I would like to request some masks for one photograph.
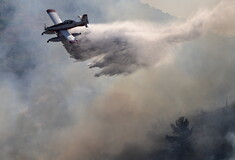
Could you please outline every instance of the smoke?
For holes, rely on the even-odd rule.
[[[235,2],[232,0],[226,0],[221,2],[217,5],[217,7],[216,5],[210,13],[209,19],[208,17],[207,27],[214,32],[218,33],[222,35],[233,36],[235,32],[234,28],[235,26],[235,24],[233,20],[232,22],[232,17],[233,17],[235,13],[234,9],[235,5]]]
[[[144,3],[146,3],[153,7],[160,9],[165,12],[169,13],[177,17],[182,18],[187,18],[193,15],[197,12],[197,10],[202,8],[214,6],[220,2],[220,0],[205,0],[191,1],[183,0],[179,2],[168,0],[160,0],[156,1],[152,0],[140,0]]]
[[[229,133],[227,136],[228,141],[230,141],[233,147],[233,150],[235,147],[234,144],[235,146],[234,142],[235,136],[234,138],[234,133]],[[228,160],[234,160],[234,155],[231,156],[233,157]],[[233,152],[234,154],[234,151]]]
[[[138,22],[119,22],[103,25],[92,25],[89,33],[80,39],[80,43],[75,46],[71,46],[69,43],[64,45],[67,50],[75,59],[83,61],[95,57],[93,61],[89,64],[90,68],[97,67],[102,69],[101,72],[96,74],[96,76],[106,75],[125,74],[133,73],[135,71],[143,67],[156,66],[166,57],[171,53],[174,48],[184,43],[195,39],[210,32],[212,32],[223,35],[230,36],[234,35],[234,25],[232,21],[233,17],[235,14],[234,10],[235,6],[234,1],[223,1],[211,10],[204,10],[185,22],[171,23],[168,27],[150,23],[144,21]]]
[[[46,18],[50,22],[44,10],[54,6],[62,18],[72,16],[67,11],[72,5],[79,6],[73,1],[56,1],[56,3],[45,1],[31,1],[26,3],[22,0],[9,5],[14,6],[15,10],[1,38],[1,76],[0,91],[1,95],[0,118],[0,159],[15,159],[19,160],[26,159],[56,159],[60,160],[69,159],[118,159],[129,148],[126,153],[133,153],[135,149],[140,153],[141,157],[150,151],[163,149],[166,145],[162,137],[169,132],[169,123],[173,122],[178,116],[195,114],[202,110],[212,110],[222,106],[229,95],[229,102],[234,101],[234,45],[233,28],[223,24],[228,21],[215,21],[211,13],[223,10],[224,6],[234,6],[231,1],[221,2],[216,8],[198,13],[195,17],[185,22],[177,22],[159,25],[152,22],[139,21],[111,22],[104,24],[94,24],[87,30],[91,32],[83,37],[79,46],[74,47],[80,51],[73,55],[76,59],[86,60],[90,63],[90,67],[100,67],[102,71],[96,76],[105,75],[128,74],[128,76],[110,77],[102,76],[98,78],[93,77],[94,72],[100,71],[99,69],[89,70],[84,63],[73,63],[73,59],[69,59],[66,51],[61,44],[46,44],[47,37],[40,36]],[[88,5],[86,1],[81,1],[81,8],[85,6],[89,15],[96,15],[106,7],[112,10],[112,3],[105,0],[103,5],[94,1]],[[148,134],[154,126],[155,134],[154,140],[149,138]],[[233,10],[227,15],[223,17],[231,18]],[[105,11],[100,15],[105,15],[110,12]],[[109,21],[102,16],[98,18]],[[219,28],[212,24],[220,24]]]

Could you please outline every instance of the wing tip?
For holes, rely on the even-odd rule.
[[[47,9],[47,13],[53,12],[57,12],[53,9]]]

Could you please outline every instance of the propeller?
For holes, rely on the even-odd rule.
[[[44,30],[46,30],[47,27],[45,23],[44,26]],[[44,32],[40,35],[43,35],[45,31]]]

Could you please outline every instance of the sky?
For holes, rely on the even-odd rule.
[[[161,10],[164,12],[168,13],[175,16],[179,18],[189,18],[189,17],[194,15],[199,10],[205,9],[205,8],[214,6],[220,2],[220,0],[201,0],[195,1],[181,0],[177,1],[171,0],[141,0],[141,2],[148,4],[153,7]]]
[[[233,20],[235,13],[235,2],[231,0],[210,1],[212,0],[192,2],[196,5],[182,0],[183,5],[179,5],[169,1],[107,0],[81,0],[33,1],[20,0],[16,2],[3,1],[0,10],[1,14],[8,19],[3,21],[7,24],[0,35],[0,75],[0,102],[0,157],[5,160],[12,159],[20,160],[34,159],[43,160],[56,159],[60,160],[71,159],[101,159],[106,156],[112,159],[123,151],[128,144],[135,144],[148,150],[153,147],[153,143],[148,137],[149,131],[156,125],[157,135],[163,135],[169,131],[169,124],[181,115],[193,115],[203,111],[213,111],[223,106],[228,99],[230,105],[234,100],[235,88],[234,84],[235,76],[234,71],[235,63],[235,24]],[[45,11],[49,8],[55,9],[63,20],[68,19],[77,19],[77,15],[88,13],[90,24],[88,29],[80,29],[84,35],[79,46],[75,48],[75,53],[87,58],[81,62],[75,62],[61,43],[45,43],[51,36],[41,36],[45,22],[49,27],[52,23]],[[163,147],[165,143],[159,142],[157,148]]]

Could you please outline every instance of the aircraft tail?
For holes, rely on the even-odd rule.
[[[84,14],[81,19],[81,21],[86,25],[84,26],[88,27],[87,24],[89,24],[88,18],[87,14]]]

